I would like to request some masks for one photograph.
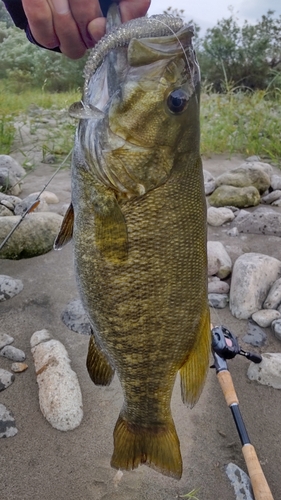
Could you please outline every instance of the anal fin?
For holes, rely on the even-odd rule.
[[[108,361],[104,355],[97,346],[93,335],[91,335],[89,344],[87,360],[86,364],[89,375],[92,381],[97,385],[101,385],[106,386],[110,384],[112,380],[114,375],[114,371],[110,365]]]
[[[206,304],[206,309],[203,315],[202,315],[196,342],[184,365],[180,368],[181,386],[181,393],[183,402],[191,406],[192,407],[198,400],[203,388],[209,367],[209,362],[211,342],[211,334],[210,315],[208,306]]]
[[[117,469],[130,470],[137,468],[139,465],[144,464],[165,475],[172,477],[176,479],[180,479],[182,474],[182,461],[178,436],[172,419],[165,424],[151,425],[148,426],[133,424],[129,422],[123,417],[121,413],[117,421],[114,432],[114,450],[111,462],[111,466]]]

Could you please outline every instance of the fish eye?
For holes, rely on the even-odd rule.
[[[167,100],[167,104],[170,111],[176,114],[180,113],[184,111],[187,105],[188,101],[188,97],[186,92],[181,89],[176,89],[171,92],[168,96]]]

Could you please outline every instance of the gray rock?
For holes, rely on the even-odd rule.
[[[275,320],[271,323],[271,328],[273,332],[275,337],[279,340],[281,340],[281,320],[279,319]]]
[[[0,201],[0,208],[6,207],[11,213],[12,211],[12,214],[9,215],[12,215],[13,214],[14,210],[14,204],[10,201],[6,199],[4,199]]]
[[[273,321],[277,319],[281,318],[281,314],[277,311],[273,309],[262,309],[262,310],[255,312],[252,316],[253,321],[254,321],[260,326],[265,328],[270,326]]]
[[[41,193],[41,195],[40,192],[36,192],[29,195],[29,196],[33,196],[37,197],[40,194],[40,199],[41,201],[43,200],[48,204],[57,204],[59,203],[59,199],[55,193],[48,191],[47,192],[46,190]]]
[[[0,217],[13,216],[13,211],[12,211],[8,208],[2,204],[0,204]]]
[[[272,175],[271,178],[271,186],[273,190],[281,190],[281,176],[277,175]]]
[[[265,192],[269,188],[270,184],[270,177],[263,166],[261,166],[265,164],[258,162],[245,162],[241,166],[231,170],[222,174],[216,178],[216,186],[226,185],[230,185],[235,187],[242,188],[253,186],[261,193]],[[269,166],[272,171],[272,167],[269,164]]]
[[[87,315],[84,309],[80,300],[76,299],[67,304],[66,309],[62,312],[61,318],[64,324],[71,330],[81,334],[87,335],[91,335],[91,326]]]
[[[0,438],[3,438],[12,437],[16,435],[18,431],[15,425],[15,420],[13,414],[2,404],[0,404]]]
[[[260,160],[261,160],[259,156],[255,155],[248,157],[246,160],[247,163],[252,162],[250,163],[255,162],[260,162]]]
[[[233,237],[235,237],[239,235],[239,231],[237,227],[234,227],[232,228],[226,232],[227,235]]]
[[[210,307],[218,309],[222,309],[226,307],[228,303],[229,299],[228,294],[222,294],[212,293],[208,293],[208,302]]]
[[[12,211],[14,209],[17,203],[21,202],[21,198],[20,198],[16,196],[8,195],[4,193],[0,192],[0,200],[1,204],[3,204],[8,203],[7,207],[9,208],[10,205]]]
[[[247,375],[250,380],[254,380],[258,382],[263,385],[267,385],[276,389],[281,389],[281,353],[266,353],[262,355],[262,362],[258,364],[251,363],[248,369]]]
[[[14,338],[5,333],[0,333],[0,349],[1,349],[7,345],[13,344]]]
[[[273,202],[272,203],[271,205],[275,207],[281,207],[281,198],[279,198],[279,199]]]
[[[204,180],[205,195],[209,195],[210,194],[214,191],[216,186],[214,177],[213,176],[211,173],[205,170],[203,170]]]
[[[6,370],[0,368],[0,391],[3,391],[13,383],[15,379],[15,377],[13,374]]]
[[[250,213],[242,209],[235,220],[235,225],[238,229],[240,233],[259,234],[269,235],[276,236],[281,236],[281,214],[271,208],[261,207]]]
[[[37,208],[32,209],[32,213],[44,212],[48,212],[49,211],[49,207],[45,200],[43,199],[41,200],[37,200],[37,196],[34,194],[32,194],[23,199],[20,203],[17,204],[14,210],[14,214],[17,215],[22,215],[26,212],[38,201],[39,201],[39,204],[35,207]]]
[[[3,301],[7,300],[13,297],[19,293],[23,290],[23,284],[21,280],[12,278],[8,276],[4,275],[0,275],[0,302]]]
[[[237,465],[230,463],[225,467],[225,471],[234,489],[235,496],[236,500],[254,500],[252,488],[250,480],[247,474],[241,469]]]
[[[228,283],[220,280],[219,278],[215,279],[211,279],[208,283],[208,293],[221,294],[228,294],[230,288]]]
[[[242,337],[242,340],[246,343],[251,345],[255,347],[262,347],[265,343],[267,339],[266,333],[257,325],[251,321],[249,321],[248,324],[248,329],[247,334]]]
[[[265,300],[263,306],[266,309],[277,309],[277,308],[281,303],[281,278],[280,278],[275,281],[271,287]]]
[[[59,231],[63,217],[55,213],[44,212],[42,213],[32,213],[27,216],[19,226],[7,243],[0,252],[0,258],[7,259],[19,259],[32,257],[43,254],[51,250],[55,239]],[[4,239],[14,226],[20,219],[20,216],[14,216],[12,217],[4,217],[0,219],[0,241],[3,241]]]
[[[37,376],[37,381],[39,389],[39,400],[40,408],[44,416],[51,425],[58,430],[65,431],[71,430],[80,425],[83,415],[81,391],[76,373],[71,369],[70,362],[67,351],[61,342],[52,339],[41,343],[32,348],[32,352]]]
[[[225,223],[227,222],[231,222],[235,217],[235,216],[232,210],[228,208],[224,207],[218,207],[220,208],[213,207],[209,207],[207,211],[207,220],[208,224],[209,224],[216,227],[216,226],[220,226]]]
[[[232,205],[236,207],[241,208],[249,207],[258,205],[260,202],[260,195],[258,190],[253,186],[251,186],[240,188],[229,185],[221,185],[209,196],[208,200],[210,205],[215,207],[219,207]]]
[[[15,347],[10,345],[6,345],[5,347],[1,349],[0,354],[1,356],[5,357],[10,360],[17,362],[21,362],[25,360],[26,357],[24,352],[21,350]]]
[[[51,335],[49,331],[45,329],[42,329],[42,330],[34,332],[30,340],[31,349],[32,348],[41,343],[51,339]]]
[[[230,258],[224,246],[221,242],[215,241],[207,241],[208,267],[208,276],[216,275],[222,279],[226,278],[231,272],[232,267],[232,263]]]
[[[260,310],[271,286],[281,274],[281,262],[274,258],[266,255],[255,253],[247,253],[240,256],[236,261],[233,268],[230,292],[230,311],[237,319],[246,319],[251,318],[252,314]]]
[[[266,195],[261,198],[261,202],[266,204],[270,204],[275,201],[281,198],[281,190],[275,190],[277,191],[272,191],[272,192]]]
[[[16,195],[18,195],[21,191],[20,185],[19,181],[14,172],[11,171],[7,168],[1,167],[0,165],[0,187],[2,191]]]
[[[15,159],[8,155],[0,155],[0,168],[6,168],[14,173],[18,179],[21,179],[26,173],[24,169]]]

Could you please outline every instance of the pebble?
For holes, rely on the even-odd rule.
[[[281,190],[281,176],[277,175],[272,175],[271,178],[271,186],[273,190]]]
[[[221,242],[217,241],[207,241],[208,267],[208,276],[216,275],[222,279],[226,278],[231,272],[232,267],[232,263],[230,258],[224,246]]]
[[[67,304],[67,305],[61,316],[63,323],[71,330],[81,334],[87,335],[91,335],[91,326],[87,315],[80,300],[81,299],[76,299]]]
[[[229,298],[228,294],[222,294],[212,293],[208,293],[208,302],[210,307],[218,309],[222,309],[226,307],[228,303],[229,299]]]
[[[0,391],[2,391],[9,387],[14,381],[15,380],[15,376],[13,374],[6,370],[0,368]]]
[[[43,191],[43,193],[37,192],[31,194],[28,196],[33,196],[37,197],[40,193],[40,200],[44,200],[47,204],[57,204],[59,203],[59,199],[55,193],[48,191]]]
[[[222,225],[227,222],[231,222],[235,217],[235,216],[232,210],[228,208],[224,207],[218,207],[220,208],[213,207],[209,207],[207,211],[207,223],[210,225],[217,227]]]
[[[275,337],[279,340],[281,340],[281,320],[279,319],[275,320],[274,320],[271,325],[271,328],[273,332]]]
[[[265,328],[270,326],[272,322],[273,321],[277,319],[281,318],[281,314],[277,311],[273,309],[263,309],[256,312],[252,315],[252,319],[260,326]]]
[[[13,216],[13,212],[8,208],[2,204],[0,204],[0,217],[11,216]]]
[[[247,253],[238,257],[234,265],[232,273],[232,278],[230,292],[230,311],[237,319],[246,319],[251,318],[252,314],[260,310],[271,286],[281,274],[281,261],[267,255],[256,253]]]
[[[24,352],[21,350],[13,346],[9,345],[8,345],[1,349],[0,354],[1,356],[5,357],[10,360],[17,362],[21,362],[25,360],[26,357]]]
[[[0,349],[1,349],[7,345],[12,344],[14,342],[14,338],[5,333],[0,333]]]
[[[239,235],[239,231],[237,227],[234,227],[232,228],[226,232],[227,235],[233,237],[237,237]]]
[[[260,207],[253,212],[249,212],[245,210],[241,210],[237,216],[235,220],[235,225],[238,229],[240,233],[257,234],[261,234],[275,236],[281,236],[281,213],[280,213],[269,207]]]
[[[234,463],[230,463],[225,467],[225,471],[234,489],[235,496],[235,500],[254,500],[251,483],[248,475]]]
[[[223,281],[222,281],[218,278],[217,280],[213,280],[209,281],[208,286],[208,293],[223,294],[228,294],[230,288],[228,283]]]
[[[266,309],[277,309],[277,308],[281,303],[281,278],[280,278],[275,281],[271,287],[265,300],[263,306]]]
[[[4,438],[11,437],[15,436],[18,432],[18,431],[15,425],[15,420],[13,414],[2,404],[0,404],[0,438]]]
[[[266,353],[262,355],[262,362],[258,364],[250,363],[248,370],[247,375],[250,380],[254,380],[260,383],[260,384],[272,387],[276,389],[281,389],[281,353]]]
[[[11,370],[15,373],[19,373],[23,372],[28,369],[28,365],[26,363],[22,363],[16,362],[11,365]]]
[[[281,206],[281,198],[279,198],[279,199],[273,202],[272,205],[272,206],[279,207]]]
[[[4,275],[0,275],[0,302],[7,300],[14,297],[15,296],[23,290],[23,284],[21,280],[19,279],[15,279],[11,277]]]
[[[251,321],[249,321],[247,326],[248,328],[247,334],[242,337],[242,340],[246,343],[251,345],[255,347],[262,347],[265,343],[267,339],[266,333],[257,325]]]
[[[51,339],[36,345],[32,350],[39,390],[39,400],[40,408],[44,416],[51,425],[58,430],[65,431],[71,430],[80,425],[83,415],[81,391],[76,373],[71,368],[68,354],[62,343],[57,340]]]
[[[275,190],[277,191],[273,191],[265,196],[262,197],[261,200],[263,203],[270,204],[275,201],[281,198],[281,190]]]
[[[47,329],[43,329],[35,332],[34,333],[31,338],[30,341],[31,348],[32,348],[39,344],[43,342],[51,339],[51,335],[49,331]]]

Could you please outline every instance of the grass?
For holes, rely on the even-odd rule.
[[[199,491],[199,489],[193,489],[193,490],[186,494],[180,495],[177,497],[181,499],[185,499],[189,500],[190,499],[194,500],[198,500],[200,499],[196,496]]]
[[[215,94],[203,88],[201,99],[201,152],[206,155],[217,153],[240,154],[247,156],[257,155],[276,163],[281,159],[281,93],[276,92],[274,99],[265,91],[245,92],[230,89],[224,94]],[[13,93],[8,91],[8,85],[0,80],[0,154],[7,154],[11,152],[15,134],[13,123],[17,117],[28,115],[30,109],[35,106],[48,110],[56,117],[58,110],[66,109],[75,101],[79,100],[81,96],[80,91],[63,93],[50,93],[37,89],[30,89],[21,93]],[[73,135],[76,125],[76,121],[58,119],[54,127],[50,127],[42,144],[42,158],[47,154],[64,155],[68,153],[73,144]],[[47,127],[44,122],[40,124],[40,117],[29,117],[30,134],[40,127]],[[26,161],[27,167],[30,162],[27,155]]]
[[[234,92],[231,90],[225,94],[218,94],[203,92],[201,98],[201,149],[204,154],[218,153],[243,154],[246,156],[257,155],[275,162],[281,159],[281,94],[273,99],[265,91],[245,92],[238,91]]]

